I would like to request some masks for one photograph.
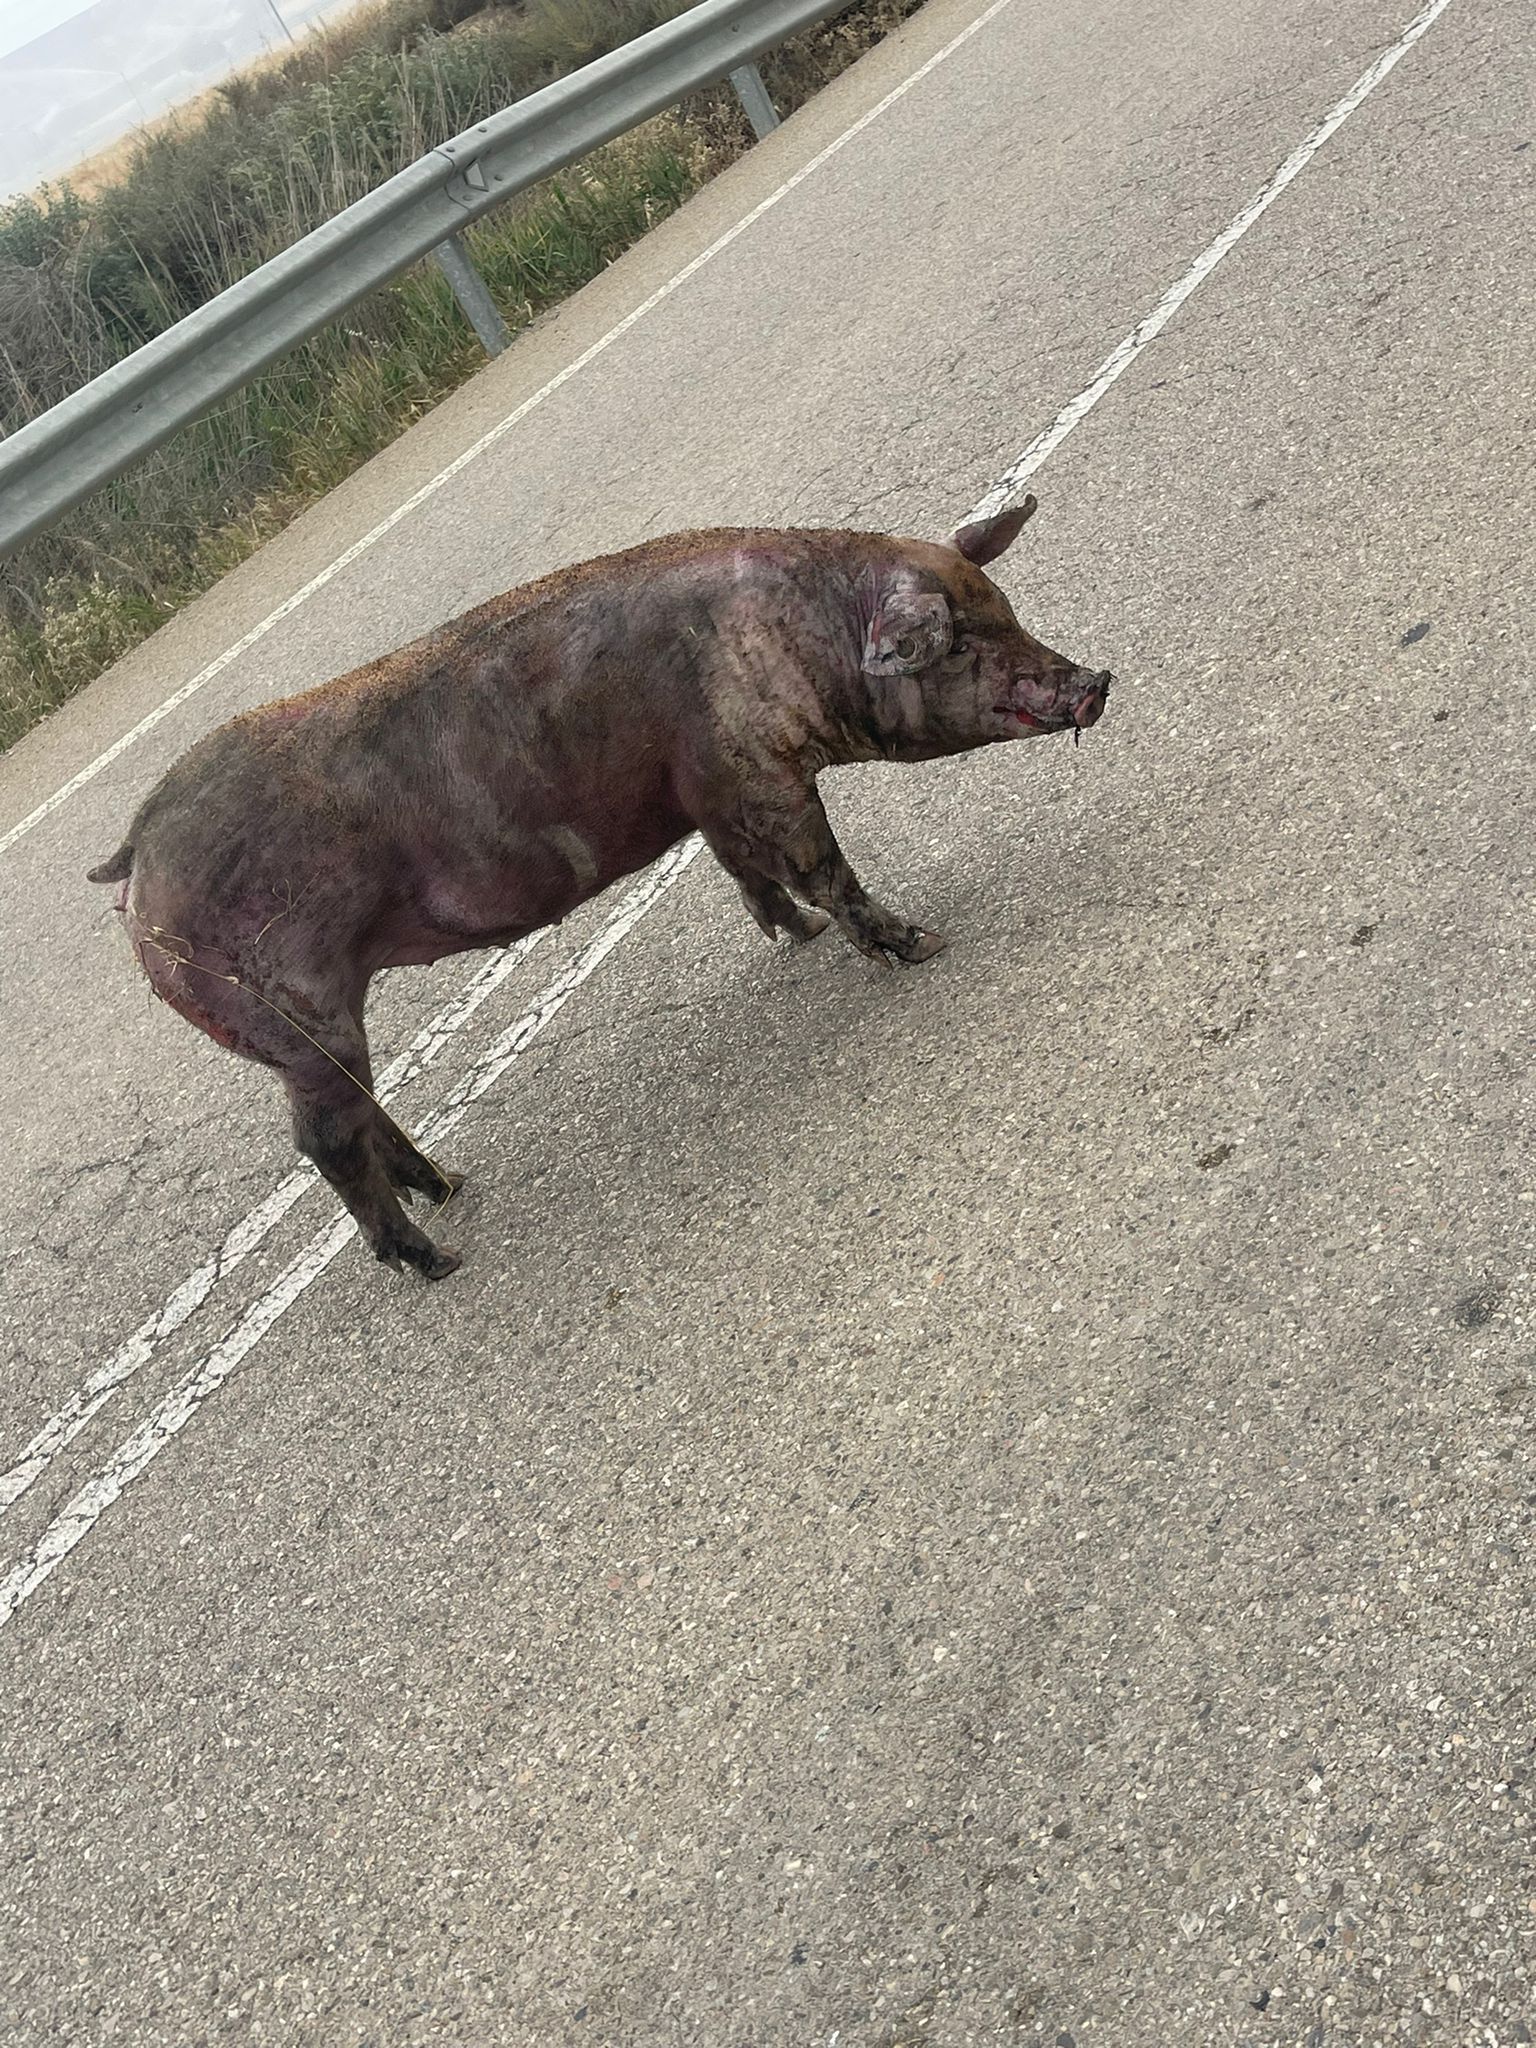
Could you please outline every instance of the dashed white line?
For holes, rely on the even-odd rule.
[[[174,1291],[48,1418],[14,1464],[0,1475],[0,1517],[19,1500],[92,1418],[209,1299],[217,1287],[255,1251],[320,1177],[305,1166],[288,1174],[266,1199],[237,1223],[210,1258],[193,1270]],[[382,1103],[413,1082],[546,935],[539,931],[492,956],[376,1077],[375,1092]]]
[[[0,1628],[51,1575],[135,1479],[165,1449],[293,1303],[317,1280],[357,1231],[355,1221],[345,1211],[332,1219],[118,1448],[106,1465],[54,1516],[35,1545],[0,1580]],[[443,1110],[429,1122],[420,1136],[426,1146],[439,1142],[524,1051],[628,933],[675,884],[702,847],[695,836],[669,851],[626,895],[590,941],[578,951],[534,1003],[483,1054],[452,1089]]]

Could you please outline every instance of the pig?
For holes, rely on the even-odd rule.
[[[405,648],[321,686],[240,715],[191,747],[143,802],[120,849],[88,878],[114,884],[136,956],[157,995],[224,1047],[276,1070],[288,1092],[295,1143],[341,1196],[379,1261],[438,1280],[460,1263],[407,1216],[401,1197],[445,1201],[461,1180],[427,1157],[374,1100],[363,1006],[377,971],[506,944],[552,922],[697,829],[730,875],[764,935],[807,942],[834,920],[859,952],[883,961],[926,962],[944,942],[866,895],[834,837],[815,785],[833,763],[927,760],[1025,736],[1085,729],[1102,716],[1111,680],[1032,639],[983,569],[1014,541],[1036,504],[1030,499],[936,543],[852,531],[727,529],[679,534],[563,570],[489,601]]]

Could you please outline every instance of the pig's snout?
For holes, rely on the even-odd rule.
[[[1077,729],[1086,729],[1096,723],[1105,711],[1110,686],[1114,678],[1109,671],[1094,673],[1079,670],[1077,678],[1077,689],[1072,706],[1072,720]]]
[[[1103,715],[1113,677],[1108,671],[1090,671],[1059,657],[1045,676],[1026,676],[1016,685],[1012,701],[996,708],[1032,733],[1077,733],[1095,724]]]

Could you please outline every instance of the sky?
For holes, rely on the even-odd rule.
[[[19,48],[48,30],[83,12],[91,0],[0,0],[0,56]]]
[[[63,174],[83,159],[109,147],[136,126],[188,100],[242,64],[352,0],[0,0],[0,200]]]

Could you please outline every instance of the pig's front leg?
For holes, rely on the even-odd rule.
[[[802,908],[781,884],[755,869],[723,859],[723,863],[734,875],[747,909],[769,940],[775,942],[780,929],[798,944],[813,939],[827,928],[831,920],[826,910]]]
[[[753,872],[794,891],[834,918],[854,946],[867,956],[916,964],[933,957],[946,943],[940,935],[903,921],[865,894],[835,838],[817,792],[800,790],[781,804],[751,806],[724,846],[709,834],[718,855],[739,881],[755,916],[759,914],[748,884]]]

